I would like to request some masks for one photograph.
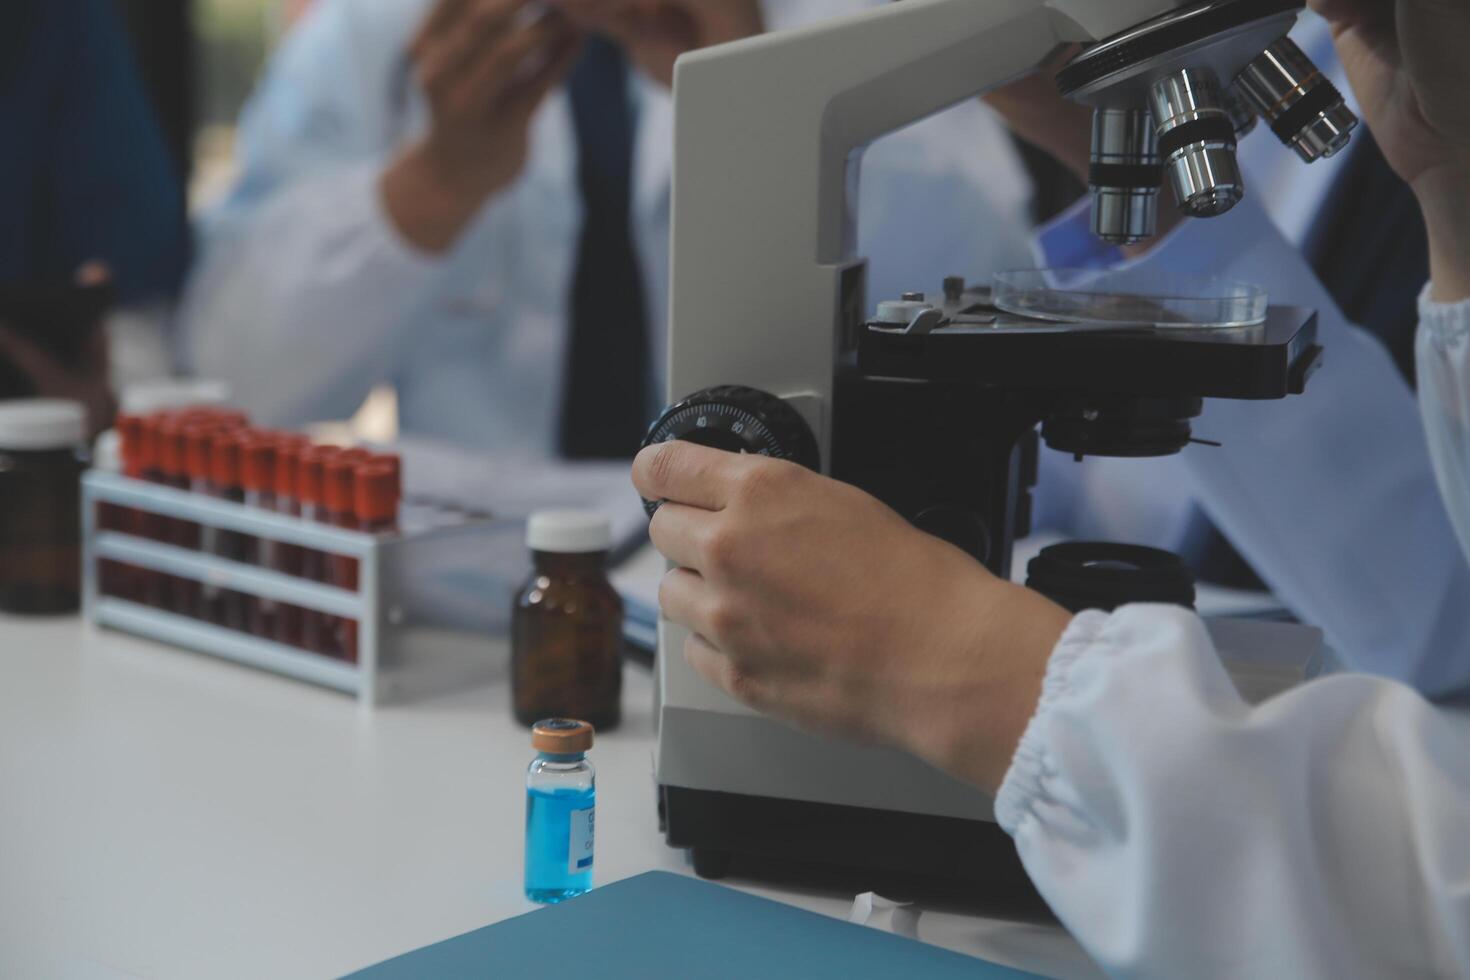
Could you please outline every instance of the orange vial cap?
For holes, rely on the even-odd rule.
[[[261,492],[274,492],[274,468],[277,445],[267,438],[241,438],[241,483],[246,490]]]
[[[124,472],[130,476],[139,474],[144,467],[143,460],[143,442],[144,420],[140,415],[117,414],[114,425],[119,435],[120,443],[120,451]]]
[[[170,477],[180,477],[185,475],[184,462],[184,429],[175,419],[166,417],[160,419],[156,426],[156,450],[158,467],[163,474]]]
[[[283,439],[276,442],[273,472],[273,484],[274,492],[278,497],[295,498],[298,492],[298,474],[301,457],[304,448],[301,444]]]
[[[158,449],[157,420],[151,416],[143,416],[140,423],[140,463],[143,470],[155,469],[158,465]]]
[[[401,493],[398,475],[390,465],[375,462],[371,462],[357,467],[354,482],[354,510],[358,521],[364,524],[380,524],[395,520]]]
[[[241,445],[234,433],[227,431],[217,431],[213,434],[209,456],[211,480],[218,486],[224,488],[236,488],[240,486],[240,473]]]
[[[366,462],[372,458],[373,454],[365,449],[357,447],[339,449],[339,457],[350,462],[355,465]]]
[[[314,446],[303,450],[300,454],[297,475],[297,496],[301,502],[317,505],[322,503],[324,472],[324,463],[341,452],[340,448],[329,446]]]
[[[185,429],[184,465],[188,476],[193,480],[207,481],[211,479],[211,447],[216,430],[208,424],[199,423]]]
[[[322,502],[328,512],[336,514],[349,514],[353,512],[354,500],[354,477],[356,467],[361,460],[353,456],[354,450],[348,450],[339,453],[323,463]]]
[[[400,455],[393,453],[373,453],[368,461],[373,465],[389,466],[401,487],[402,473],[402,461]]]

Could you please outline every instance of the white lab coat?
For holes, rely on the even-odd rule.
[[[997,819],[1014,838],[1027,872],[1059,918],[1103,968],[1113,975],[1170,978],[1369,978],[1470,975],[1470,709],[1434,706],[1406,685],[1365,675],[1337,675],[1313,681],[1251,709],[1237,696],[1198,617],[1178,607],[1140,605],[1076,616],[1049,662],[1042,697],[997,797]]]
[[[1342,160],[1302,168],[1259,133],[1242,150],[1250,193],[1230,217],[1186,225],[1144,261],[1171,271],[1211,271],[1265,285],[1273,300],[1316,307],[1326,360],[1303,395],[1278,403],[1209,402],[1195,432],[1224,442],[1223,449],[1194,448],[1167,460],[1062,462],[1054,453],[1042,471],[1043,508],[1075,531],[1174,545],[1196,499],[1298,615],[1322,627],[1347,665],[1377,674],[1334,674],[1250,708],[1237,694],[1197,617],[1176,607],[1138,606],[1076,617],[1049,661],[1042,697],[996,799],[997,818],[1014,837],[1028,873],[1061,919],[1104,968],[1116,976],[1337,978],[1470,975],[1470,701],[1470,414],[1470,301],[1447,308],[1423,301],[1417,346],[1420,410],[1381,344],[1345,321],[1298,252]],[[1295,35],[1345,92],[1324,23],[1308,16]],[[1060,229],[1052,245],[1077,246],[1078,229]],[[1423,692],[1462,699],[1434,706]]]
[[[1178,463],[1216,519],[1296,608],[1317,614],[1352,663],[1417,685],[1360,674],[1326,676],[1251,708],[1235,692],[1198,617],[1177,607],[1141,605],[1078,615],[1051,656],[1040,701],[996,799],[997,819],[1014,838],[1029,875],[1063,922],[1105,969],[1118,976],[1343,978],[1470,975],[1470,700],[1434,706],[1421,691],[1465,693],[1470,684],[1470,626],[1465,613],[1470,552],[1470,301],[1447,307],[1421,300],[1418,370],[1424,432],[1413,425],[1413,401],[1379,344],[1342,321],[1293,248],[1249,201],[1238,214],[1185,228],[1147,261],[1188,269],[1212,260],[1225,274],[1266,283],[1274,297],[1319,306],[1327,362],[1303,396],[1275,406],[1215,402],[1198,430],[1227,440],[1222,451],[1191,450]],[[1445,502],[1432,494],[1436,472]]]
[[[413,85],[404,47],[431,0],[320,0],[278,52],[244,116],[239,138],[240,177],[231,195],[200,224],[201,260],[187,290],[181,321],[189,359],[199,373],[229,379],[244,407],[268,425],[347,416],[380,381],[396,384],[402,429],[477,448],[538,455],[553,453],[566,351],[567,303],[580,220],[573,128],[565,93],[555,93],[533,120],[528,165],[518,182],[490,202],[449,255],[432,259],[402,242],[383,211],[376,182],[397,148],[425,126],[426,110]],[[946,273],[983,278],[996,268],[1029,266],[1028,182],[1016,154],[989,110],[972,101],[876,143],[864,157],[859,215],[860,250],[871,258],[869,289],[874,300],[913,289],[933,290]],[[667,297],[671,100],[665,89],[639,76],[630,88],[637,121],[634,186],[634,230],[650,311],[655,377],[661,377]],[[881,0],[767,0],[767,24],[779,29],[869,6]]]

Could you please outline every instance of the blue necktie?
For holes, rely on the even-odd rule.
[[[650,352],[643,285],[630,229],[634,123],[627,90],[628,68],[620,47],[601,37],[589,39],[568,83],[578,145],[579,181],[584,211],[571,295],[569,340],[560,431],[561,454],[572,459],[632,457],[649,423]]]

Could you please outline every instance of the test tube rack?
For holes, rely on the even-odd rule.
[[[366,706],[411,696],[426,687],[424,671],[433,672],[433,652],[425,651],[406,621],[403,583],[408,569],[427,567],[439,548],[465,549],[467,537],[484,538],[487,549],[506,534],[523,535],[521,522],[491,518],[469,518],[448,526],[409,527],[385,536],[353,531],[95,469],[83,477],[83,609],[93,623],[351,694]],[[357,622],[357,661],[349,662],[101,591],[100,563],[107,560],[145,570]],[[99,527],[98,510],[103,504],[358,560],[358,588],[350,590],[133,534]]]

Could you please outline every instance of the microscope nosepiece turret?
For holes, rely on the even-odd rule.
[[[1198,0],[1091,46],[1074,57],[1056,76],[1060,94],[1094,108],[1089,184],[1092,195],[1092,229],[1101,239],[1118,244],[1132,244],[1155,233],[1158,189],[1165,174],[1179,209],[1188,216],[1211,217],[1227,213],[1244,197],[1245,185],[1236,157],[1237,141],[1252,129],[1258,116],[1307,163],[1335,153],[1345,146],[1357,121],[1337,90],[1286,35],[1303,7],[1302,0]]]

